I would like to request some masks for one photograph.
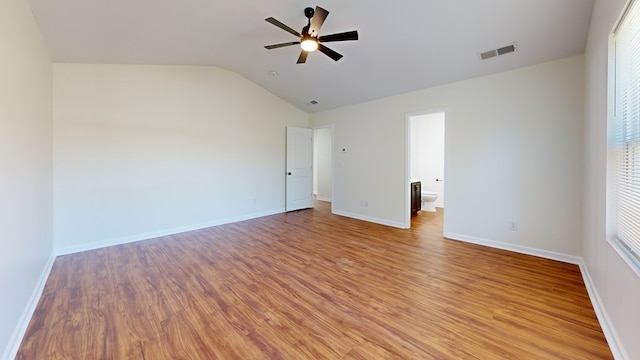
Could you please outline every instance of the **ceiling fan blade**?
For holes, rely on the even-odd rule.
[[[358,33],[357,30],[355,30],[346,32],[327,35],[318,37],[319,42],[328,42],[343,41],[358,40]]]
[[[297,64],[301,64],[305,63],[309,52],[302,50],[299,57],[297,61]]]
[[[271,45],[263,46],[267,49],[272,49],[284,47],[294,45],[298,45],[301,43],[298,41],[294,41],[296,42],[291,42],[275,44]]]
[[[293,29],[272,17],[269,17],[264,20],[290,33],[298,37],[302,37],[302,35]]]
[[[323,44],[318,44],[318,50],[328,56],[335,61],[341,60],[340,59],[344,56],[332,50],[327,47],[322,45]]]
[[[320,29],[329,13],[328,11],[318,6],[317,5],[312,18],[311,23],[309,29],[309,35],[313,37],[317,37]]]

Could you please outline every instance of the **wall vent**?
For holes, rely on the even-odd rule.
[[[516,48],[516,43],[515,43],[496,49],[487,51],[480,53],[480,56],[481,60],[487,60],[487,59],[510,53],[515,52]]]

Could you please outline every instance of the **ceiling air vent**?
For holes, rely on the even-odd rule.
[[[498,54],[496,50],[489,50],[491,51],[487,51],[480,54],[482,60],[484,60],[497,56]]]
[[[515,50],[515,45],[511,44],[511,45],[506,46],[498,49],[496,50],[498,55],[502,55],[516,51]]]
[[[502,47],[497,49],[484,52],[480,53],[480,57],[482,60],[486,60],[497,56],[503,55],[514,52],[516,49],[516,43],[514,43],[507,46]]]

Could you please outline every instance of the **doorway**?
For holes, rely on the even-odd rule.
[[[313,164],[313,193],[318,201],[332,202],[333,190],[333,125],[330,126],[315,128],[313,134],[314,153]]]
[[[441,211],[445,206],[445,131],[446,113],[443,109],[408,115],[407,120],[408,135],[407,150],[408,177],[409,183],[418,179],[421,183],[421,191],[426,192],[436,193],[437,197],[434,203],[426,203],[422,211],[434,210]],[[411,218],[409,213],[407,222],[410,228]]]

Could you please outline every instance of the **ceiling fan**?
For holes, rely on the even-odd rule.
[[[293,45],[300,45],[302,50],[297,61],[298,64],[305,63],[309,52],[317,50],[325,54],[335,61],[339,60],[344,56],[321,44],[327,42],[358,40],[358,35],[357,30],[321,36],[319,36],[320,29],[329,13],[328,11],[318,6],[314,9],[310,7],[305,8],[304,13],[308,20],[308,24],[304,26],[301,34],[293,29],[272,17],[264,20],[300,38],[299,41],[268,45],[264,47],[269,50]]]

